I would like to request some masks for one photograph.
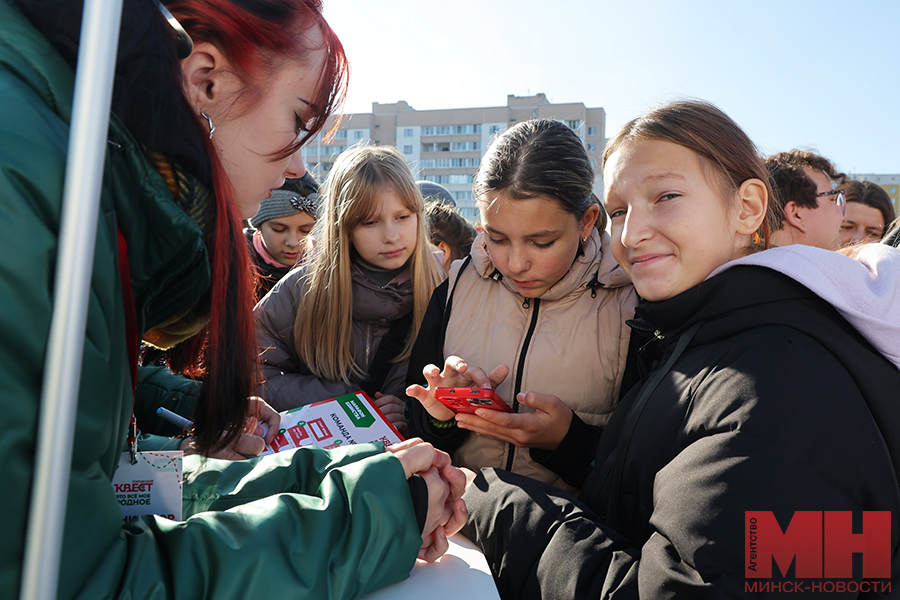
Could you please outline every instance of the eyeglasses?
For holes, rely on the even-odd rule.
[[[846,198],[844,189],[838,189],[817,193],[816,198],[824,196],[830,196],[834,194],[835,198],[831,200],[836,203],[840,208],[842,212],[842,216],[846,214]]]

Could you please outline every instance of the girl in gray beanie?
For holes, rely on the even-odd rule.
[[[259,210],[249,221],[250,227],[245,230],[252,260],[257,268],[257,280],[256,297],[258,301],[294,266],[304,258],[306,246],[305,242],[315,223],[321,200],[316,181],[307,173],[302,179],[287,179],[285,184],[261,202]]]

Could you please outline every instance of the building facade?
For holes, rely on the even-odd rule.
[[[408,162],[416,177],[443,185],[453,196],[462,215],[474,222],[479,219],[472,192],[473,176],[487,147],[494,136],[514,123],[534,118],[550,118],[563,121],[579,135],[596,167],[599,162],[605,142],[605,110],[601,108],[588,108],[582,103],[551,104],[544,94],[521,97],[508,95],[506,106],[417,111],[404,101],[391,104],[373,103],[372,113],[356,113],[344,115],[334,136],[326,141],[320,134],[302,149],[308,170],[320,181],[326,177],[337,156],[346,149],[355,145],[372,143],[395,146]],[[594,188],[599,198],[602,192],[602,182],[598,171]]]

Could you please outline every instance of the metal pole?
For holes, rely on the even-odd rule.
[[[85,0],[81,38],[76,71],[73,107],[65,177],[52,317],[42,387],[34,481],[29,516],[20,598],[24,600],[50,600],[56,597],[64,525],[88,302],[110,111],[113,79],[123,0]]]

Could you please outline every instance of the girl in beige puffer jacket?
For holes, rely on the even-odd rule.
[[[624,322],[631,317],[638,298],[627,277],[611,255],[601,203],[592,192],[594,173],[581,139],[562,122],[542,119],[517,124],[499,136],[488,149],[474,181],[484,231],[474,241],[470,258],[454,263],[447,283],[435,292],[411,360],[409,395],[414,397],[406,408],[411,432],[453,453],[455,464],[474,469],[491,466],[515,471],[569,489],[554,472],[534,459],[552,461],[596,439],[595,429],[605,424],[618,401],[627,362],[630,331]],[[455,414],[433,398],[434,387],[491,387],[513,408],[514,414],[480,409],[474,414]]]

